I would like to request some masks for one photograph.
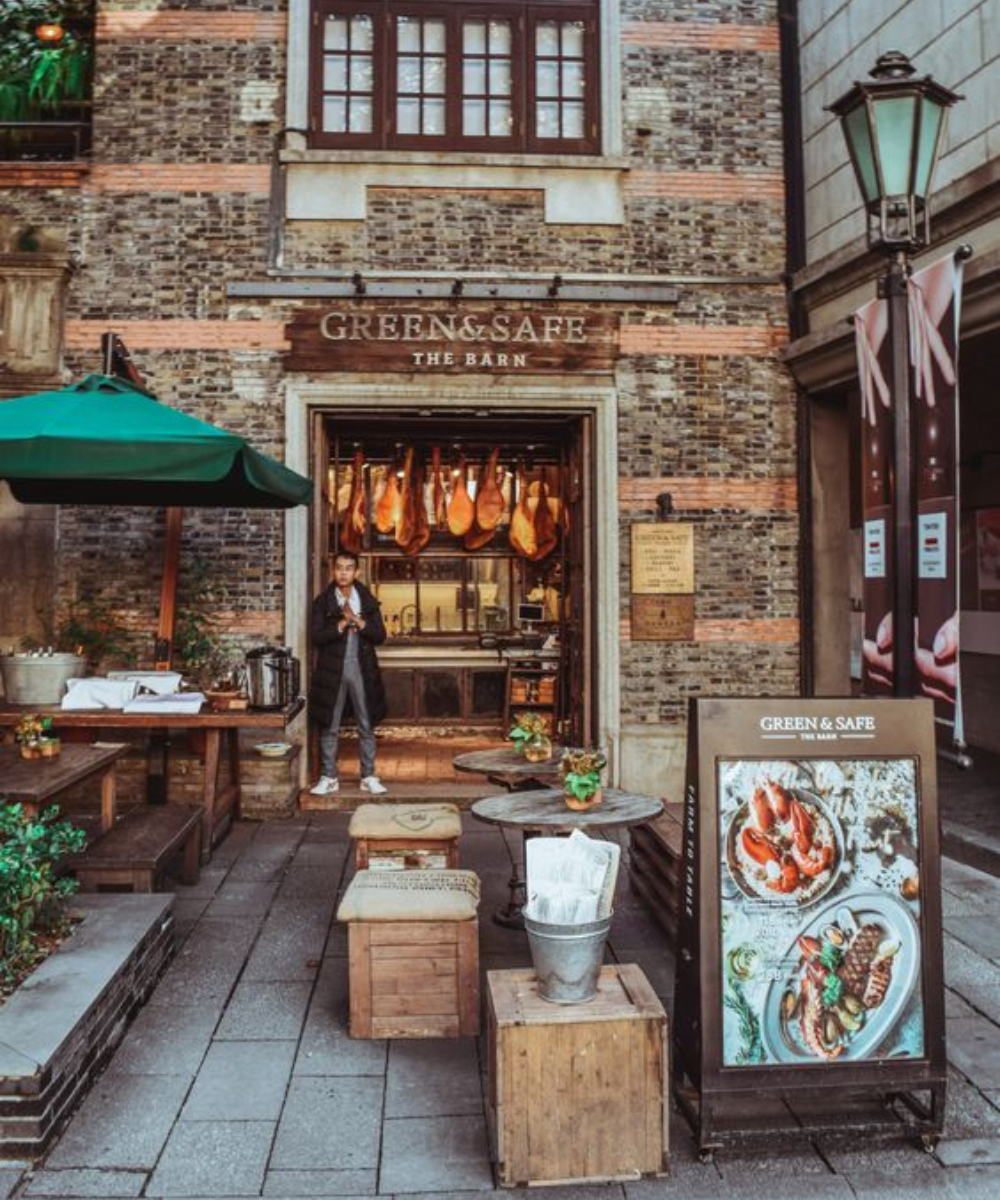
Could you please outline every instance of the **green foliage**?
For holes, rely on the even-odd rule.
[[[566,748],[560,763],[560,773],[566,792],[581,801],[586,800],[596,792],[600,786],[601,772],[607,764],[606,758],[600,750],[588,748]]]
[[[92,668],[106,661],[131,665],[135,656],[129,643],[129,630],[118,621],[106,604],[88,592],[71,604],[62,620],[57,623],[42,618],[43,636],[41,640],[29,637],[22,639],[22,648],[29,650],[52,647],[60,652],[83,654]]]
[[[36,817],[28,816],[19,803],[0,806],[0,979],[8,980],[32,965],[38,955],[38,938],[41,933],[55,931],[65,920],[62,901],[78,888],[75,880],[56,877],[56,866],[65,855],[82,850],[85,835],[69,823],[58,819],[58,810],[55,805]]]
[[[93,0],[5,0],[0,7],[0,121],[28,121],[57,115],[64,104],[81,103],[89,97],[93,62]],[[41,41],[35,31],[40,24],[58,24],[65,29],[63,38],[54,44]]]
[[[234,665],[232,655],[220,639],[218,615],[220,598],[220,588],[217,576],[210,564],[200,558],[195,558],[186,572],[176,615],[172,657],[174,667],[208,690],[218,684],[226,685],[233,673]]]
[[[737,1063],[741,1065],[757,1064],[766,1061],[758,1017],[751,1008],[741,984],[734,978],[730,978],[724,994],[724,1005],[736,1014],[738,1020],[741,1044],[736,1056]]]

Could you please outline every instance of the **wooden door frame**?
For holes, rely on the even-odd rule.
[[[592,469],[595,559],[600,566],[593,574],[594,693],[598,715],[597,740],[607,749],[612,782],[618,779],[620,752],[620,680],[617,390],[611,376],[528,378],[493,377],[481,380],[435,375],[424,378],[331,374],[318,383],[289,377],[286,381],[286,465],[307,473],[314,469],[312,433],[318,414],[334,415],[339,411],[410,409],[472,409],[482,416],[495,413],[498,419],[511,410],[563,416],[592,415],[594,437]],[[313,587],[312,524],[317,518],[301,507],[285,513],[285,640],[305,663],[308,651],[307,618]],[[324,480],[314,477],[317,497],[321,497]]]

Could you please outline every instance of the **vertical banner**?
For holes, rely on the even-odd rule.
[[[936,719],[958,741],[963,740],[959,681],[958,408],[958,344],[962,266],[950,255],[911,277],[908,289],[911,389],[914,429],[914,490],[916,498],[916,559],[915,563],[916,665],[920,693],[934,699]],[[885,300],[873,300],[854,315],[861,399],[863,506],[864,637],[862,663],[862,692],[866,695],[892,694],[894,651],[892,603],[894,587],[892,457],[892,407],[888,310]]]
[[[861,397],[861,425],[863,544],[863,592],[864,632],[862,662],[862,694],[874,696],[893,694],[893,604],[895,559],[893,548],[893,506],[891,462],[892,444],[892,406],[889,384],[888,307],[884,300],[875,300],[859,309],[854,317]]]
[[[956,742],[963,740],[959,671],[958,415],[958,356],[962,266],[951,254],[912,276],[909,285],[909,332],[914,424],[917,549],[915,610],[917,623],[916,666],[922,692],[934,700],[937,725],[946,728]]]

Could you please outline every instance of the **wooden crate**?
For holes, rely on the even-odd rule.
[[[478,919],[464,921],[351,922],[349,929],[350,1035],[359,1038],[476,1036],[480,1028],[480,1004],[478,947]]]
[[[487,1112],[498,1181],[501,1186],[627,1180],[666,1173],[668,1114],[665,1092],[667,1078],[667,1016],[649,983],[636,964],[602,967],[597,998],[587,1004],[558,1006],[539,998],[535,976],[529,968],[487,973],[489,1086]]]

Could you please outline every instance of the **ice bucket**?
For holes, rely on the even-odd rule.
[[[86,658],[68,653],[58,653],[50,655],[13,654],[0,656],[0,670],[2,674],[6,701],[12,704],[38,706],[59,704],[65,691],[66,680],[84,675],[86,667]]]

